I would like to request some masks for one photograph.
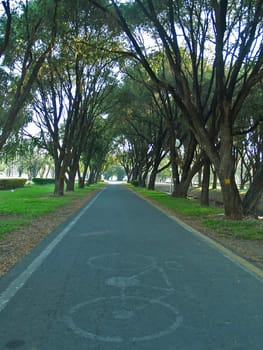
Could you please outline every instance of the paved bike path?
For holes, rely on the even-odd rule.
[[[124,187],[112,185],[107,187],[73,218],[55,231],[28,256],[0,280],[0,349],[53,350],[157,350],[254,349],[262,349],[263,339],[262,327],[263,321],[263,283],[207,243],[170,218],[135,195]]]

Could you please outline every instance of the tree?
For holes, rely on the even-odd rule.
[[[1,40],[0,45],[0,58],[1,58],[5,51],[9,42],[11,29],[12,19],[10,7],[10,1],[8,0],[6,1],[2,1],[2,6],[3,4],[5,14],[7,18],[6,19],[5,27],[3,36],[3,40]]]
[[[56,31],[57,9],[59,0],[49,1],[43,5],[41,1],[36,0],[22,5],[21,12],[11,15],[8,1],[3,2],[8,19],[7,18],[6,31],[4,41],[1,46],[3,57],[1,73],[1,90],[2,88],[0,115],[0,151],[13,131],[15,127],[22,126],[24,121],[21,117],[21,112],[30,94],[31,89],[37,78],[39,72],[45,61],[53,48]],[[11,17],[12,19],[12,28],[11,25]],[[50,14],[45,16],[48,12]]]
[[[113,135],[112,130],[112,122],[107,118],[100,117],[95,120],[93,128],[88,138],[81,156],[81,160],[83,164],[83,171],[81,175],[79,170],[79,181],[80,187],[84,187],[84,182],[87,177],[87,183],[90,184],[95,183],[100,180],[102,174],[106,163],[106,159],[108,154],[111,150],[112,140]]]
[[[125,153],[130,159],[126,164],[122,164],[126,170],[129,181],[137,180],[140,186],[145,186],[148,175],[150,175],[148,186],[150,189],[154,189],[155,180],[157,173],[162,170],[158,167],[168,152],[168,142],[167,127],[163,115],[160,111],[156,103],[155,91],[145,79],[145,75],[132,64],[127,67],[126,75],[115,94],[116,105],[113,113],[117,130],[116,132],[121,144],[125,138],[124,144],[129,145]],[[122,151],[122,162],[126,159]]]
[[[8,141],[5,145],[2,150],[2,157],[6,163],[7,169],[11,164],[12,170],[15,170],[18,174],[19,177],[27,175],[27,176],[30,181],[33,177],[37,177],[39,173],[46,174],[50,171],[50,160],[47,154],[43,150],[39,148],[37,143],[35,139],[26,137],[22,133],[18,133],[18,134],[8,139]]]
[[[158,169],[162,160],[169,151],[170,160],[172,171],[173,187],[173,191],[172,195],[178,197],[186,197],[192,178],[202,165],[203,161],[203,154],[197,146],[196,139],[187,126],[181,113],[168,91],[164,91],[152,83],[142,70],[137,66],[137,79],[135,72],[131,73],[131,68],[129,68],[129,77],[134,80],[137,85],[133,90],[138,92],[132,96],[131,100],[136,100],[137,104],[133,102],[135,112],[133,114],[138,114],[140,110],[147,111],[150,105],[152,115],[146,115],[147,123],[153,125],[152,131],[144,136],[149,144],[152,145],[151,150],[148,154],[147,159],[151,171],[148,188],[153,189],[157,173],[164,169]],[[161,53],[156,53],[151,56],[151,61],[155,66],[159,76],[165,77],[166,73],[166,79],[171,79],[166,72],[167,61]],[[147,94],[137,89],[141,85]],[[143,127],[137,127],[142,135]],[[168,162],[165,167],[170,165]],[[132,119],[136,120],[136,116]]]
[[[132,179],[133,167],[133,162],[132,151],[131,147],[132,147],[124,135],[120,135],[113,141],[113,146],[115,150],[116,158],[119,164],[124,168],[127,178],[127,182],[130,183]]]
[[[237,164],[240,168],[240,182],[243,189],[247,182],[249,188],[243,200],[244,215],[256,214],[257,206],[262,196],[263,190],[262,182],[263,172],[262,166],[263,160],[263,128],[262,105],[262,86],[258,85],[246,100],[235,124],[234,135],[234,143],[237,154]]]
[[[78,169],[80,157],[94,124],[94,120],[104,112],[106,98],[111,90],[113,83],[111,78],[110,65],[113,59],[99,50],[89,49],[95,43],[104,40],[103,31],[97,31],[88,23],[77,20],[73,18],[66,28],[62,28],[56,50],[48,59],[48,64],[42,69],[32,106],[35,112],[36,122],[41,130],[42,143],[54,159],[55,169],[55,182],[54,195],[64,195],[64,183],[67,182],[67,191],[74,190],[75,177]]]
[[[263,78],[263,58],[262,29],[263,3],[259,1],[209,1],[205,0],[193,1],[167,0],[162,2],[150,0],[136,0],[132,3],[120,4],[116,1],[111,1],[112,6],[105,6],[102,2],[91,0],[97,6],[114,19],[125,33],[131,44],[137,59],[144,67],[155,84],[170,93],[183,114],[200,147],[204,150],[217,173],[221,186],[226,217],[237,219],[243,217],[243,207],[235,179],[235,159],[233,153],[233,126],[243,105],[251,90]],[[151,34],[159,48],[163,49],[169,63],[170,74],[174,77],[172,82],[158,76],[148,57],[147,49],[142,48],[136,36],[138,27],[143,23],[147,27],[147,33]],[[140,14],[137,27],[132,21],[128,13],[136,8]],[[205,73],[208,63],[211,68],[209,89],[203,87],[208,82]],[[185,64],[185,56],[190,57],[191,66]]]
[[[120,165],[119,164],[115,164],[111,163],[105,170],[104,172],[104,176],[106,180],[111,180],[111,179],[116,177],[117,182],[118,181],[122,181],[125,177],[125,172],[124,168]]]

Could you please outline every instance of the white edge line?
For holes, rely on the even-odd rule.
[[[3,293],[0,294],[0,314],[10,301],[16,294],[25,284],[32,275],[41,265],[44,261],[50,254],[58,244],[66,235],[84,214],[94,203],[98,198],[104,190],[104,187],[97,195],[91,199],[88,203],[79,213],[67,226],[67,227],[63,229],[43,251],[37,256],[23,272],[12,282],[10,284]]]

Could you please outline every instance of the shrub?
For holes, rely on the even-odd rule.
[[[40,185],[53,184],[55,183],[55,179],[53,178],[33,178],[32,181],[35,184]]]
[[[131,183],[133,186],[138,187],[139,185],[139,181],[137,180],[132,180]]]
[[[0,179],[0,188],[1,190],[5,190],[19,188],[24,187],[24,186],[27,181],[27,179],[19,178],[9,178],[7,179]]]

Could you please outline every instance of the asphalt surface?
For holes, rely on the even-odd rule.
[[[0,349],[55,350],[182,350],[263,349],[263,284],[261,280],[190,231],[122,186],[109,185],[75,216],[63,224],[0,280]]]

